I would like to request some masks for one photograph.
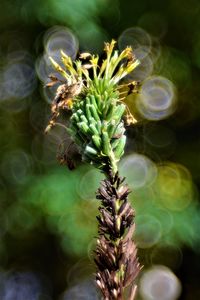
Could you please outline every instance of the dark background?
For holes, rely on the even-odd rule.
[[[83,299],[96,299],[94,287],[87,282],[88,286],[80,288],[79,284],[94,272],[92,260],[93,238],[96,233],[96,223],[97,205],[94,194],[102,175],[91,167],[80,162],[74,171],[69,171],[66,166],[59,166],[56,159],[60,144],[69,139],[64,130],[57,128],[46,137],[43,132],[50,115],[50,103],[53,97],[53,91],[45,91],[44,86],[50,67],[48,63],[48,44],[54,32],[64,31],[74,38],[76,46],[71,45],[73,59],[78,50],[96,52],[102,54],[104,41],[120,40],[127,28],[136,28],[140,34],[139,41],[146,42],[139,27],[146,31],[152,42],[152,49],[158,56],[147,68],[140,79],[144,82],[151,75],[168,79],[173,85],[176,96],[175,110],[156,121],[142,115],[131,101],[131,110],[135,112],[140,122],[128,130],[127,156],[137,168],[128,170],[128,182],[134,190],[130,198],[136,208],[138,231],[135,238],[138,243],[140,260],[144,264],[146,269],[155,264],[167,266],[181,281],[182,293],[179,299],[195,300],[200,298],[199,282],[200,278],[199,236],[200,220],[199,200],[200,140],[200,105],[199,101],[200,79],[200,2],[196,0],[153,1],[81,0],[12,1],[8,0],[0,3],[0,131],[1,135],[0,160],[0,242],[0,298],[4,300],[43,299],[58,299],[66,289],[74,285],[81,294],[86,290],[89,294]],[[151,180],[141,184],[138,163],[142,162],[147,165]],[[47,67],[43,65],[45,50]],[[69,296],[65,299],[75,299],[75,296]],[[134,34],[131,38],[134,45]]]

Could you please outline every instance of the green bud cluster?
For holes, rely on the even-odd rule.
[[[82,53],[80,56],[81,60],[74,61],[61,50],[61,60],[65,68],[61,67],[57,62],[50,58],[53,66],[57,72],[61,74],[65,79],[65,83],[58,87],[55,99],[52,104],[52,117],[46,131],[53,127],[61,109],[67,109],[71,110],[70,132],[73,139],[78,146],[83,159],[94,165],[107,174],[109,169],[115,174],[117,171],[117,164],[124,152],[126,141],[125,131],[123,117],[126,113],[126,120],[130,119],[131,114],[127,115],[128,107],[120,100],[120,89],[123,85],[118,84],[125,76],[131,72],[138,66],[139,62],[134,56],[131,47],[126,47],[121,53],[113,48],[116,42],[112,39],[111,43],[105,43],[106,59],[99,63],[99,59],[98,55],[92,55],[89,53]],[[60,81],[53,77],[53,82],[48,85],[51,86]]]
[[[114,92],[108,95],[106,91],[101,95],[88,92],[85,98],[75,102],[73,106],[70,127],[72,137],[78,146],[84,160],[94,165],[103,171],[107,170],[109,164],[113,171],[117,171],[117,164],[124,152],[124,149],[126,142],[124,123],[122,118],[126,110],[126,106],[118,101],[117,93],[113,91]]]

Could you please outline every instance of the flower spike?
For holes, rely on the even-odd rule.
[[[48,131],[57,123],[57,119],[62,110],[67,110],[71,113],[70,120],[69,131],[73,141],[77,146],[83,160],[91,164],[101,170],[106,176],[97,192],[96,198],[100,201],[98,220],[98,231],[99,235],[95,252],[95,263],[97,267],[96,278],[97,285],[100,289],[105,300],[125,300],[126,290],[129,285],[129,299],[134,300],[136,292],[135,279],[141,268],[137,256],[137,250],[132,238],[135,227],[134,221],[135,213],[128,201],[128,195],[130,191],[127,186],[123,184],[124,178],[121,178],[118,173],[118,163],[124,153],[126,143],[125,124],[130,125],[137,122],[125,102],[127,95],[136,90],[139,83],[133,82],[126,84],[120,84],[120,82],[125,76],[133,71],[140,63],[134,56],[131,47],[125,48],[121,53],[114,49],[116,41],[112,39],[111,43],[105,43],[106,59],[99,63],[99,56],[88,53],[81,53],[78,59],[74,63],[68,55],[61,51],[61,59],[66,70],[61,67],[51,58],[52,66],[64,77],[64,83],[52,76],[53,84],[49,83],[49,87],[55,84],[61,83],[58,87],[51,109],[52,116],[46,131]],[[123,91],[124,87],[129,91]]]

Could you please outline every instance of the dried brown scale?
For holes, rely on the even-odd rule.
[[[97,284],[101,290],[105,300],[125,300],[124,295],[125,288],[131,285],[130,294],[130,299],[133,300],[135,292],[134,281],[141,268],[137,258],[137,250],[132,238],[135,226],[134,221],[135,214],[127,198],[130,192],[130,191],[126,184],[122,185],[125,179],[126,178],[120,178],[117,173],[113,177],[110,173],[106,179],[101,182],[101,185],[97,192],[96,196],[101,202],[99,209],[100,215],[96,217],[99,223],[98,228],[99,236],[96,250],[95,251],[95,260],[98,270],[96,277]]]

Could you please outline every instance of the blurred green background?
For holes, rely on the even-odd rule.
[[[130,96],[127,101],[138,122],[135,126],[127,130],[128,140],[126,153],[120,165],[121,174],[127,177],[127,181],[133,190],[130,197],[137,214],[135,239],[138,245],[140,260],[145,266],[139,279],[139,291],[137,299],[149,300],[200,299],[199,281],[200,277],[200,208],[199,203],[200,171],[200,105],[199,101],[200,83],[200,2],[196,0],[137,1],[119,0],[48,0],[44,1],[32,0],[1,1],[0,22],[0,130],[1,136],[0,177],[0,300],[99,299],[91,280],[94,269],[92,258],[97,231],[95,217],[98,212],[95,191],[103,176],[91,167],[79,162],[75,170],[69,171],[66,166],[59,166],[56,160],[56,155],[62,155],[61,145],[68,145],[70,140],[63,128],[56,128],[46,137],[43,132],[50,115],[50,104],[53,98],[54,91],[43,88],[48,76],[52,71],[48,58],[49,54],[59,61],[59,52],[61,48],[74,59],[79,51],[90,51],[102,54],[103,42],[116,38],[120,50],[130,44],[141,62],[141,66],[126,80],[138,79],[142,82],[141,92],[136,96]],[[151,288],[155,282],[159,283],[161,290]]]

